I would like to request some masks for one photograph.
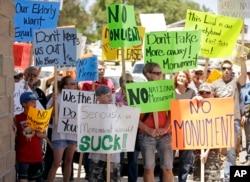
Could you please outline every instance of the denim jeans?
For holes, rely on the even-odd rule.
[[[128,182],[135,182],[137,181],[138,173],[138,161],[139,151],[134,150],[136,151],[132,152],[127,152],[127,160],[128,164],[127,168],[128,174]],[[123,164],[124,158],[124,153],[121,153],[121,164]],[[122,167],[121,168],[122,170]]]
[[[238,137],[240,133],[240,121],[239,119],[235,119],[234,122],[234,147],[228,148],[227,148],[226,165],[225,163],[224,174],[224,180],[227,181],[229,180],[230,176],[230,166],[236,165],[236,153],[237,143]]]
[[[187,178],[188,175],[190,171],[193,164],[194,159],[194,155],[193,150],[179,150],[179,157],[178,174],[178,181],[181,182],[186,182]]]
[[[249,161],[250,161],[250,118],[248,118],[244,126],[246,139],[246,149],[247,153],[246,160]]]

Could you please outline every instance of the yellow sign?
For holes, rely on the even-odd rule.
[[[102,36],[102,59],[111,61],[122,60],[122,53],[121,48],[111,48],[110,46],[109,31],[107,26],[105,26],[103,27]],[[136,46],[133,46],[128,48],[124,48],[124,60],[130,60],[132,61],[137,60],[141,60],[142,58],[142,50],[143,40],[145,32],[145,28],[141,26],[138,26],[137,29],[138,29],[141,42],[141,44]]]
[[[216,69],[213,69],[213,70],[207,79],[207,81],[205,82],[211,83],[216,80],[222,77],[222,73]]]
[[[196,29],[202,31],[201,42],[200,56],[207,58],[218,58],[230,56],[233,50],[243,25],[243,20],[235,18],[218,15],[197,11],[192,10],[188,10],[186,16],[185,29],[192,30]]]
[[[46,129],[48,127],[51,116],[51,115],[53,108],[52,108],[48,110],[41,110],[31,107],[30,106],[28,113],[27,121],[27,125],[34,130],[40,132],[44,132]]]

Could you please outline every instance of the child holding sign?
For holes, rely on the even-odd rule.
[[[28,111],[30,107],[36,107],[36,100],[38,100],[34,93],[30,92],[24,92],[20,97],[20,102],[25,111],[19,114],[14,117],[14,123],[13,127],[16,134],[16,162],[17,174],[18,180],[24,182],[32,180],[43,181],[43,173],[44,169],[43,160],[43,155],[41,142],[41,138],[46,138],[46,133],[37,132],[27,126],[27,119]]]
[[[89,169],[89,182],[102,182],[106,180],[105,178],[106,174],[106,168],[107,154],[91,153],[89,153],[90,164]],[[110,173],[110,177],[111,181],[116,182],[120,181],[120,153],[114,153],[109,155],[111,155]],[[99,102],[99,104],[112,104],[113,101],[112,94],[110,87],[103,85],[102,85],[97,88],[95,92],[97,99]]]

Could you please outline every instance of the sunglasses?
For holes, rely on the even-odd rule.
[[[29,73],[26,75],[36,77],[39,76],[37,74]]]
[[[133,80],[127,80],[126,83],[133,83]]]
[[[228,70],[229,70],[229,71],[233,69],[230,67],[222,67],[222,69],[223,71]]]
[[[158,76],[162,74],[162,72],[148,72],[152,74],[158,75]]]
[[[199,94],[202,95],[207,94],[208,95],[212,93],[210,92],[204,91],[200,91]]]

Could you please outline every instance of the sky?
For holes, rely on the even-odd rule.
[[[204,5],[210,9],[215,13],[218,13],[217,2],[219,0],[191,0],[198,3],[202,6],[203,5]],[[248,25],[248,33],[250,30],[250,18],[246,19],[245,20],[245,24]],[[236,1],[238,0],[234,0]]]

